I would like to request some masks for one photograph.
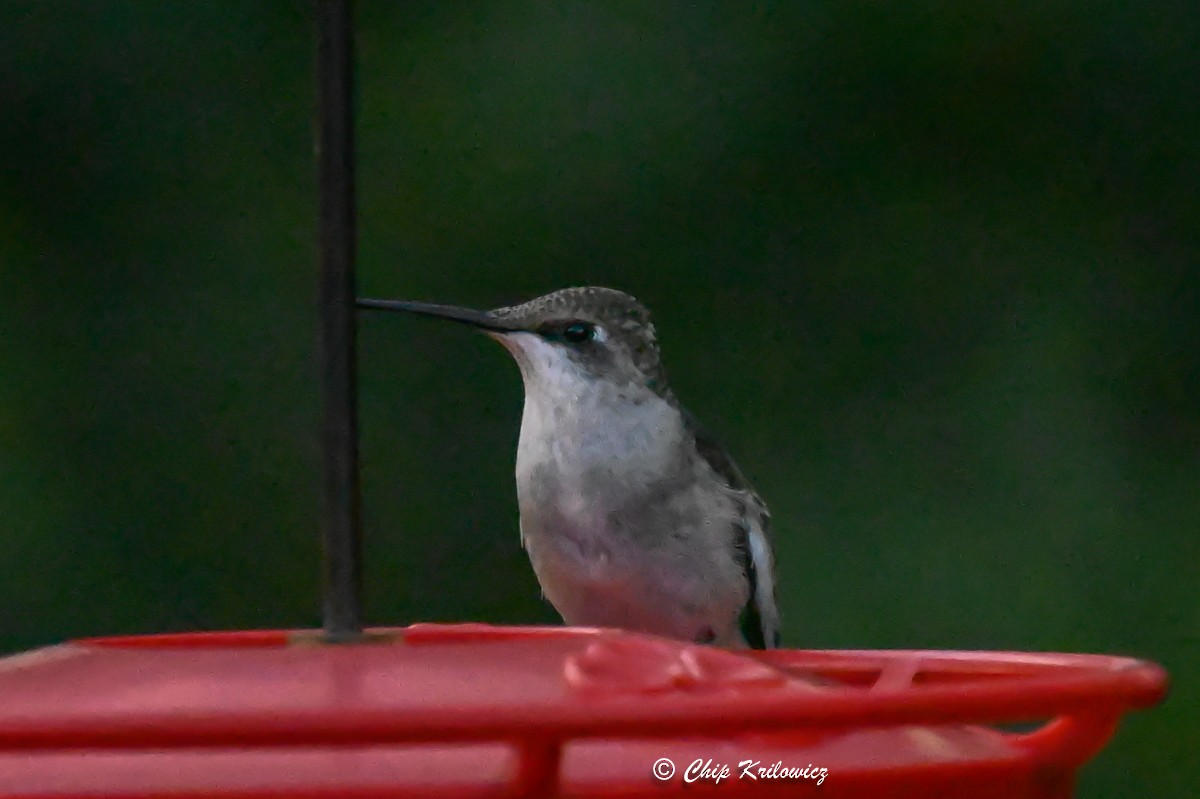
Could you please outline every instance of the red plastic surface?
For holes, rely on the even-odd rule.
[[[360,645],[323,646],[310,633],[242,632],[87,640],[0,660],[0,794],[21,797],[266,796],[668,796],[680,790],[711,790],[722,796],[797,795],[812,791],[831,796],[1069,796],[1075,769],[1106,744],[1123,712],[1161,700],[1166,676],[1151,663],[1102,656],[951,652],[731,652],[613,631],[418,624]],[[819,785],[814,772],[788,780],[738,778],[742,760],[827,770]],[[710,761],[733,772],[719,783],[682,780],[691,763]],[[1034,733],[1014,734],[979,725],[1046,720]],[[670,758],[677,772],[665,781],[650,773],[659,758]]]

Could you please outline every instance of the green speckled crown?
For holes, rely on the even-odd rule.
[[[521,304],[496,309],[490,312],[496,317],[518,325],[535,325],[546,321],[575,319],[612,326],[616,325],[631,331],[638,328],[652,329],[649,311],[633,297],[621,291],[601,287],[588,286],[561,289]]]

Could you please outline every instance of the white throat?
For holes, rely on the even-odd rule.
[[[519,363],[525,388],[525,400],[517,459],[517,478],[542,464],[552,466],[567,484],[585,480],[590,471],[662,472],[682,435],[682,420],[676,408],[642,385],[622,385],[587,374],[562,348],[533,334],[522,333],[505,335],[502,341]]]

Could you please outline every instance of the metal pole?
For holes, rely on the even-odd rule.
[[[317,0],[318,50],[317,56],[318,112],[317,154],[319,166],[320,219],[320,325],[319,352],[323,399],[322,531],[324,547],[324,628],[327,639],[334,642],[357,639],[361,633],[361,533],[356,401],[355,239],[352,4],[350,0]]]

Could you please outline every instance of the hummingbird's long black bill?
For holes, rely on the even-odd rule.
[[[404,312],[451,320],[471,325],[486,330],[505,332],[514,332],[523,328],[504,322],[489,312],[455,306],[400,300],[360,299],[356,301],[357,307],[365,309]]]

